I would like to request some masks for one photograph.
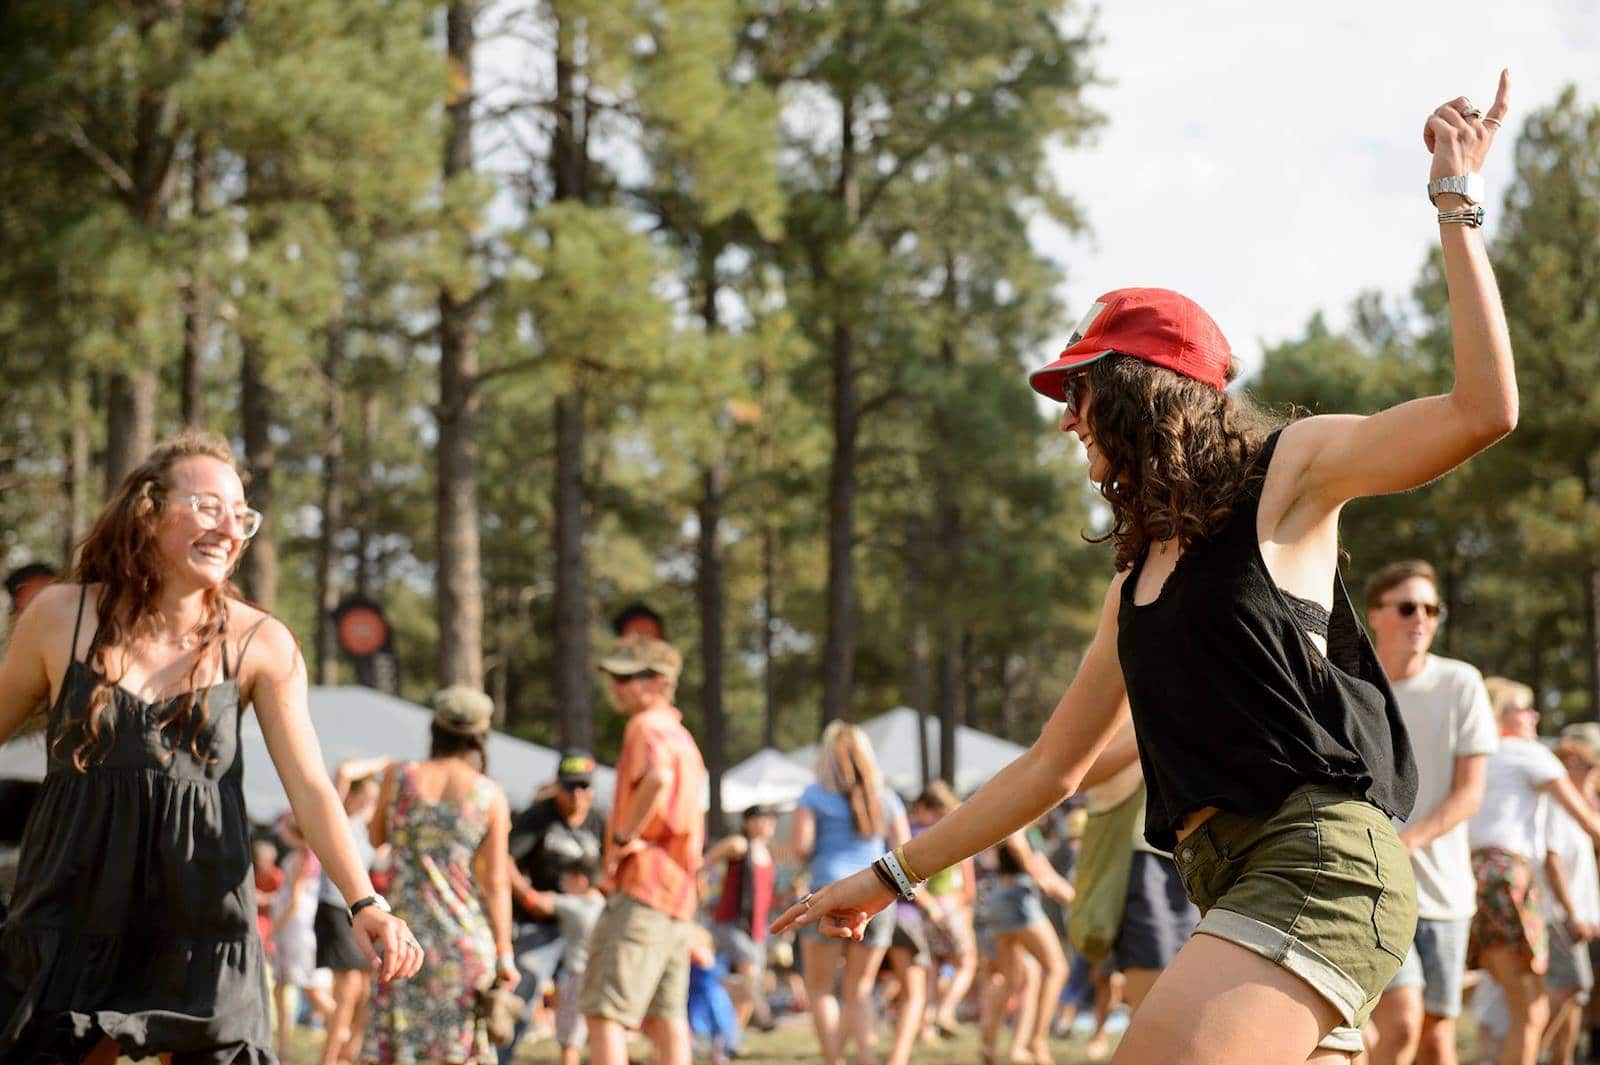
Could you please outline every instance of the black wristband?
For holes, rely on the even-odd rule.
[[[354,902],[348,909],[347,914],[349,919],[353,925],[354,918],[364,909],[372,906],[379,905],[382,900],[378,895],[370,895]]]
[[[902,894],[892,874],[881,857],[873,862],[871,866],[872,870],[882,884],[896,896]]]

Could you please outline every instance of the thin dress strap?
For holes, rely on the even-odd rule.
[[[245,634],[241,640],[238,653],[234,660],[234,667],[230,673],[225,641],[223,648],[223,667],[225,679],[231,678],[243,661],[243,659],[254,636],[271,615],[267,615],[258,620]]]
[[[69,662],[76,660],[76,652],[86,598],[87,590],[87,584],[80,585],[80,598],[77,610],[69,658]]]

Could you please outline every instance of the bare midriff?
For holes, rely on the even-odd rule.
[[[1180,842],[1219,811],[1217,807],[1207,806],[1186,815],[1181,826],[1177,829],[1176,836]]]

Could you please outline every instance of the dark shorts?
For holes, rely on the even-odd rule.
[[[1137,851],[1133,854],[1122,922],[1112,949],[1116,970],[1164,970],[1191,936],[1200,919],[1199,911],[1187,896],[1176,866],[1170,858],[1147,852]]]
[[[1559,920],[1548,923],[1548,963],[1545,978],[1546,988],[1551,991],[1573,991],[1578,993],[1582,1001],[1587,1001],[1594,984],[1594,974],[1587,944],[1575,941],[1567,925]]]
[[[315,959],[317,968],[327,968],[333,971],[371,971],[371,966],[357,944],[352,932],[348,912],[343,906],[319,902],[314,918],[313,925],[316,943]]]
[[[764,970],[766,962],[766,945],[764,940],[758,942],[745,927],[732,923],[718,923],[712,928],[713,938],[717,953],[725,957],[730,967],[741,966],[752,968],[758,972]]]
[[[996,886],[988,895],[984,918],[985,930],[996,935],[1018,932],[1036,923],[1047,921],[1037,886],[1031,877],[1019,875]]]
[[[1410,858],[1387,815],[1371,804],[1334,787],[1307,784],[1293,791],[1274,814],[1264,819],[1222,811],[1212,816],[1179,843],[1173,855],[1189,896],[1203,915],[1197,930],[1251,950],[1303,979],[1338,1009],[1343,1021],[1320,1044],[1323,1049],[1360,1053],[1362,1027],[1409,950],[1417,923],[1417,900]]]
[[[926,918],[923,912],[913,904],[901,902],[896,904],[896,919],[894,932],[890,944],[890,950],[905,950],[911,953],[915,964],[924,965],[930,962],[933,956],[929,943]]]

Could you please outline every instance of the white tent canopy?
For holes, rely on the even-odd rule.
[[[738,813],[754,805],[783,807],[793,804],[804,790],[816,777],[809,767],[772,748],[763,748],[724,772],[721,784],[722,807],[725,813]]]
[[[902,795],[920,792],[922,784],[921,756],[917,738],[917,713],[913,708],[899,707],[859,725],[869,737],[887,783]],[[967,726],[958,726],[956,730],[956,779],[952,783],[958,793],[965,795],[982,785],[1003,767],[1023,754],[1027,748]],[[939,721],[931,715],[927,721],[927,749],[936,776],[939,756]],[[818,745],[812,744],[790,753],[789,757],[802,766],[815,767]]]
[[[427,756],[431,710],[375,690],[357,686],[311,687],[308,707],[328,771],[332,773],[343,760],[385,755],[400,761]],[[488,742],[489,775],[503,785],[513,810],[527,804],[536,789],[554,778],[560,754],[554,750],[495,731]],[[288,802],[253,712],[242,720],[240,742],[244,757],[244,787],[247,807],[253,820],[267,823],[288,809]],[[0,746],[0,778],[37,780],[43,777],[45,762],[43,734],[37,734]],[[598,803],[608,803],[614,788],[614,771],[600,766],[594,775]]]

